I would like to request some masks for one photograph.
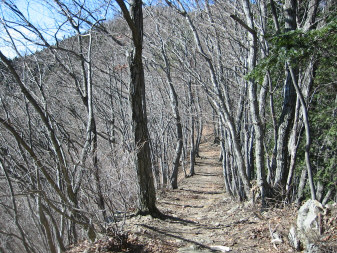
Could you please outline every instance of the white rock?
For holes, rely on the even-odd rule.
[[[302,205],[298,212],[297,223],[297,231],[299,239],[303,244],[306,249],[307,245],[308,245],[316,242],[320,235],[320,216],[324,214],[324,209],[322,205],[318,201],[314,200],[309,200],[303,205]]]
[[[305,250],[304,253],[320,253],[322,252],[317,245],[313,244],[309,244]]]
[[[211,247],[212,250],[216,250],[222,252],[228,252],[232,250],[228,247],[224,246],[211,246]]]
[[[288,236],[289,242],[290,244],[295,250],[299,250],[300,248],[300,244],[299,239],[298,239],[296,230],[294,226],[291,226]]]

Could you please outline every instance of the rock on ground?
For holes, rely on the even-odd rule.
[[[297,231],[299,239],[305,248],[308,248],[308,246],[317,242],[321,234],[322,230],[322,217],[324,214],[324,208],[321,203],[315,200],[308,200],[301,206],[298,212],[297,221]]]

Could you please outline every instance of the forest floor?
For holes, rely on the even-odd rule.
[[[164,220],[156,219],[149,216],[138,216],[127,219],[120,224],[126,236],[122,238],[111,237],[107,239],[103,239],[83,252],[178,252],[182,253],[205,252],[252,252],[294,252],[288,242],[287,237],[291,224],[295,224],[297,208],[289,205],[283,206],[279,202],[278,208],[274,206],[261,213],[259,204],[251,205],[234,200],[224,192],[223,186],[222,167],[218,160],[219,146],[206,143],[201,145],[200,156],[196,163],[196,173],[193,177],[183,178],[179,181],[179,188],[175,190],[166,190],[158,193],[158,209],[168,217]],[[116,241],[123,240],[127,242],[125,248],[114,251],[112,246]],[[271,241],[271,231],[278,233],[283,242],[275,245]]]
[[[224,186],[221,162],[219,162],[219,147],[208,142],[201,145],[200,156],[197,160],[195,169],[197,174],[192,177],[180,179],[178,190],[168,190],[160,192],[158,198],[158,207],[160,211],[171,217],[165,220],[153,219],[149,217],[134,217],[126,223],[125,229],[129,232],[132,239],[136,241],[146,242],[145,251],[154,252],[210,252],[232,250],[229,252],[292,252],[292,248],[288,245],[286,237],[292,223],[295,223],[296,215],[296,207],[272,208],[262,213],[258,204],[254,206],[237,202],[224,192]],[[274,246],[271,242],[270,229],[278,232],[283,238],[283,243]]]

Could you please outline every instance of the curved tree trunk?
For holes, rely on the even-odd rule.
[[[295,108],[296,100],[296,92],[292,81],[290,72],[288,68],[286,68],[286,77],[283,90],[284,93],[282,113],[281,114],[278,125],[278,132],[276,146],[276,169],[275,176],[274,185],[279,185],[285,188],[289,168],[288,159],[289,161],[288,148],[288,143],[294,117]],[[285,32],[288,32],[297,28],[296,21],[296,0],[286,0],[284,7],[285,25]],[[296,80],[298,77],[298,70],[294,69]]]
[[[305,152],[305,159],[307,170],[309,183],[311,194],[311,199],[314,200],[316,199],[316,194],[313,179],[311,164],[310,159],[310,150],[311,140],[309,122],[307,107],[302,93],[297,83],[297,82],[294,71],[289,62],[287,62],[288,67],[290,72],[293,84],[296,90],[297,95],[299,98],[301,104],[304,124],[305,128],[306,141]]]

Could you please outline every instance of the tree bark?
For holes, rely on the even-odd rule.
[[[303,120],[304,122],[306,139],[305,154],[305,159],[308,175],[308,177],[312,200],[316,200],[316,194],[313,179],[311,164],[310,159],[310,150],[311,140],[309,122],[307,107],[306,103],[305,103],[303,95],[297,83],[296,77],[294,71],[289,62],[287,62],[288,67],[291,75],[292,81],[296,91],[297,95],[299,98],[301,104]]]
[[[190,137],[190,169],[189,176],[191,176],[195,175],[195,132],[195,115],[194,117],[195,111],[195,107],[194,100],[191,87],[191,81],[189,81],[188,86],[189,97],[190,117],[191,130]]]
[[[213,63],[210,57],[205,53],[197,31],[188,13],[184,9],[183,5],[179,2],[179,6],[185,11],[179,11],[186,19],[193,34],[195,43],[198,51],[207,63],[209,70],[210,77],[212,82],[217,99],[217,101],[214,101],[218,110],[219,110],[223,123],[227,125],[230,132],[233,143],[234,151],[236,158],[237,165],[240,177],[242,181],[245,195],[244,198],[249,196],[250,192],[251,185],[249,180],[246,174],[246,170],[240,144],[235,125],[231,116],[227,105],[229,100],[225,90],[225,97],[223,96],[216,74],[215,68]],[[170,3],[168,0],[166,2]]]
[[[299,106],[300,104],[298,98],[296,102],[295,111],[294,122],[291,134],[289,143],[290,151],[290,158],[289,171],[287,179],[286,188],[286,192],[289,193],[289,189],[290,190],[293,177],[295,168],[296,157],[297,157],[298,140],[300,137],[298,133],[299,125]]]
[[[283,91],[284,93],[282,113],[281,114],[278,125],[278,133],[276,145],[276,169],[275,176],[274,185],[279,185],[285,188],[289,168],[288,159],[289,161],[288,148],[287,149],[291,127],[293,121],[296,99],[296,92],[292,80],[290,72],[288,68],[286,68],[286,76]],[[296,0],[286,0],[284,5],[285,27],[285,33],[296,29]],[[298,70],[296,69],[294,70],[295,74],[296,82],[298,77]]]
[[[145,94],[145,85],[144,72],[142,58],[143,36],[143,23],[142,0],[136,0],[130,1],[130,14],[123,0],[116,0],[122,11],[125,19],[132,33],[133,47],[129,57],[130,71],[129,101],[131,106],[132,132],[135,147],[136,147],[134,160],[134,164],[137,176],[138,198],[138,214],[143,215],[149,214],[156,217],[160,216],[160,212],[156,207],[156,196],[153,176],[150,146],[150,140],[147,125],[147,118]]]
[[[304,190],[307,179],[307,170],[305,169],[303,169],[301,173],[301,175],[298,188],[297,193],[297,197],[296,202],[298,205],[302,201],[303,195]]]
[[[226,192],[232,196],[233,194],[231,190],[230,183],[229,169],[227,165],[228,165],[228,160],[227,162],[228,157],[227,152],[225,145],[225,132],[226,130],[224,129],[222,123],[219,127],[220,135],[221,138],[220,141],[222,156],[222,163],[223,171],[224,181]]]
[[[171,71],[170,64],[169,60],[167,56],[166,50],[163,43],[162,43],[161,47],[164,60],[165,64],[165,71],[167,79],[169,86],[169,93],[170,103],[174,119],[175,119],[176,131],[177,139],[174,157],[173,160],[173,164],[172,173],[170,179],[171,188],[176,189],[178,188],[177,180],[178,176],[178,171],[180,159],[182,153],[183,143],[183,137],[181,119],[178,107],[178,97],[173,84],[171,76]]]
[[[259,111],[260,113],[257,98],[257,86],[254,80],[250,79],[248,82],[248,92],[250,109],[251,119],[252,119],[255,132],[255,162],[257,178],[257,183],[260,189],[261,194],[262,206],[265,206],[266,186],[265,166],[264,145],[263,141],[264,133]],[[253,17],[251,12],[250,3],[248,0],[243,0],[242,3],[246,18],[248,34],[248,39],[249,49],[247,61],[248,65],[248,71],[252,71],[256,65],[257,53],[257,34],[254,27]],[[262,103],[264,101],[259,101]]]

